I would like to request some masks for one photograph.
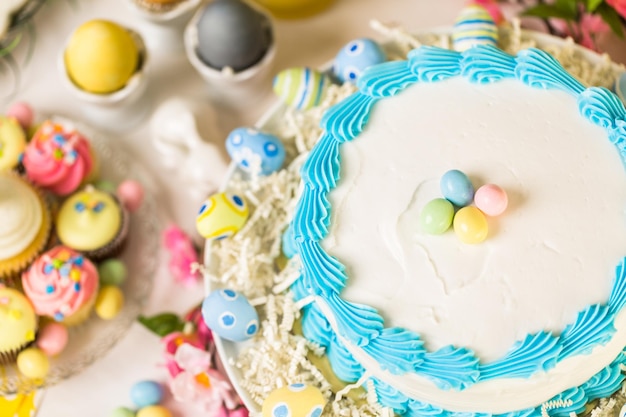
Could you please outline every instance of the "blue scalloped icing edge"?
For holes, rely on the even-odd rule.
[[[543,51],[532,49],[521,51],[515,58],[492,46],[478,46],[461,53],[434,47],[424,46],[409,53],[408,61],[389,62],[368,68],[358,81],[358,91],[328,111],[321,122],[325,132],[302,169],[304,190],[290,226],[295,251],[300,255],[303,265],[302,276],[291,286],[297,300],[314,294],[323,297],[331,308],[341,337],[362,348],[385,369],[396,374],[412,372],[430,379],[442,389],[465,389],[478,381],[501,378],[528,377],[537,372],[548,370],[567,357],[588,354],[595,346],[607,344],[615,330],[613,323],[617,314],[626,305],[626,258],[617,266],[615,280],[607,304],[589,306],[578,314],[576,321],[567,326],[559,336],[543,333],[528,336],[515,344],[501,359],[488,363],[481,363],[469,349],[446,347],[434,352],[425,351],[418,334],[384,328],[382,317],[370,307],[344,301],[339,296],[347,280],[343,265],[336,259],[325,253],[319,243],[327,235],[330,222],[328,194],[335,186],[340,174],[339,145],[356,138],[367,124],[372,106],[379,100],[396,94],[416,82],[437,82],[451,77],[462,76],[475,83],[489,83],[508,78],[515,78],[532,87],[546,89],[558,89],[576,97],[581,115],[606,130],[609,140],[614,143],[624,164],[626,160],[626,108],[614,94],[603,88],[586,88],[565,71],[555,59]],[[333,362],[340,363],[335,370],[341,379],[352,383],[359,378],[361,366],[340,343],[336,335],[324,336],[331,328],[327,320],[314,304],[307,306],[303,319],[304,335],[333,351]],[[406,409],[418,414],[451,415],[447,411],[409,400]],[[566,391],[560,395],[576,404],[581,402],[583,386]],[[598,378],[594,392],[604,392],[601,386],[612,387],[617,378]],[[400,393],[393,398],[383,395],[383,404],[396,407]],[[523,416],[528,410],[510,415]]]

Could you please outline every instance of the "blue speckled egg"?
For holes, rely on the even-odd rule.
[[[462,52],[476,45],[488,45],[497,46],[498,36],[498,31],[497,26],[492,17],[485,8],[477,5],[472,5],[464,8],[458,17],[453,27],[452,34],[453,47],[457,51]]]
[[[163,398],[163,387],[157,381],[145,380],[136,383],[131,387],[130,396],[133,403],[137,408],[141,408],[159,404]]]
[[[273,85],[274,92],[287,104],[292,107],[302,110],[309,109],[319,105],[323,99],[327,87],[330,82],[327,76],[320,72],[309,68],[300,68],[296,67],[287,69],[282,71],[274,78]]]
[[[243,170],[254,175],[268,175],[278,170],[282,167],[285,157],[285,148],[283,144],[276,136],[253,129],[249,128],[237,128],[228,135],[226,142],[226,148],[228,153],[234,162]]]
[[[249,302],[245,296],[238,292],[228,289],[222,289],[211,292],[204,300],[202,304],[202,316],[207,326],[214,332],[221,337],[225,339],[237,342],[245,341],[253,336],[257,333],[259,326],[258,314],[255,309]]]
[[[350,82],[355,83],[358,78],[367,67],[385,62],[387,58],[385,53],[380,45],[371,39],[365,38],[361,38],[352,41],[345,45],[340,51],[335,58],[333,66],[333,72],[338,79],[343,82]]]

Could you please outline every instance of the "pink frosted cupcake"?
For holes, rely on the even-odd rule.
[[[25,295],[29,298],[37,314],[50,317],[69,326],[80,324],[89,316],[95,302],[99,285],[99,279],[97,269],[92,262],[79,253],[67,247],[59,245],[41,255],[22,275],[22,283]]]
[[[25,150],[22,161],[27,176],[33,183],[58,195],[68,195],[77,189],[86,178],[92,174],[95,168],[95,163],[92,150],[88,140],[69,123],[60,123],[48,120],[42,124]]]

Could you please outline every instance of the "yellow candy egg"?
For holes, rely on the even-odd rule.
[[[117,24],[106,20],[93,20],[85,23],[76,29],[72,35],[65,51],[64,59],[68,75],[79,88],[92,93],[107,94],[123,88],[138,68],[139,54],[137,45],[129,31]]]
[[[142,408],[137,412],[136,417],[172,417],[172,413],[166,408],[162,406],[157,405],[153,405]]]
[[[111,285],[105,285],[100,290],[95,303],[95,310],[98,316],[103,319],[106,320],[112,319],[116,317],[122,309],[124,304],[124,296],[121,290],[117,286]]]
[[[204,202],[199,211],[196,221],[196,227],[198,231],[204,238],[212,240],[217,240],[228,237],[234,234],[243,227],[248,217],[249,213],[248,207],[243,197],[233,194],[223,192],[211,196]]]
[[[19,353],[17,360],[17,366],[19,371],[28,378],[33,379],[42,379],[46,377],[49,371],[50,365],[49,360],[43,351],[37,348],[28,348]]]
[[[262,407],[262,417],[279,417],[283,416],[298,417],[317,417],[321,416],[326,402],[320,390],[314,387],[299,383],[297,383],[274,390],[265,400]]]
[[[488,233],[488,223],[483,213],[477,208],[472,206],[468,206],[460,209],[455,216],[453,222],[454,231],[462,242],[470,244],[480,243],[480,242],[484,241]]]

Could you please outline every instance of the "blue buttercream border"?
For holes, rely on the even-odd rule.
[[[576,97],[581,115],[594,124],[604,128],[610,141],[615,144],[623,162],[626,161],[626,108],[614,94],[603,88],[586,88],[563,69],[553,57],[537,49],[527,49],[513,57],[492,46],[478,46],[461,53],[434,47],[424,46],[409,53],[408,60],[389,62],[371,67],[360,77],[357,92],[328,111],[322,120],[324,134],[312,151],[302,170],[304,188],[290,227],[293,234],[293,245],[303,264],[302,276],[291,287],[298,300],[312,295],[322,297],[333,313],[338,331],[342,338],[361,348],[378,361],[382,368],[394,374],[413,372],[430,379],[441,388],[462,390],[481,380],[528,377],[537,372],[548,370],[565,358],[588,353],[596,346],[606,344],[615,332],[614,319],[626,302],[626,257],[616,268],[615,281],[606,305],[590,305],[578,314],[576,321],[567,326],[559,336],[543,332],[530,335],[510,348],[505,356],[493,362],[481,363],[469,349],[448,346],[433,352],[426,351],[418,334],[400,328],[385,328],[382,318],[374,308],[345,301],[339,297],[347,281],[344,265],[324,251],[320,243],[328,234],[330,222],[330,205],[328,194],[336,186],[340,170],[339,148],[344,142],[354,140],[367,124],[372,106],[379,100],[395,95],[414,83],[436,82],[461,75],[474,83],[491,83],[503,79],[517,79],[531,87],[562,90]],[[314,303],[304,308],[303,329],[305,336],[329,349],[331,365],[341,379],[352,382],[357,381],[363,372],[362,367],[340,343],[324,315]],[[384,403],[391,404],[392,398]]]

